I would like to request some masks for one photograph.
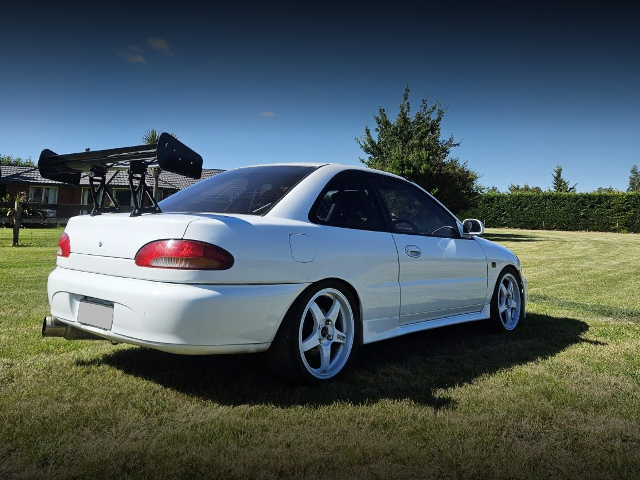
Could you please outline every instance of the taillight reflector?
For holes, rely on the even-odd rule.
[[[63,233],[60,238],[58,242],[57,255],[65,258],[70,256],[70,240],[69,236],[65,233]]]
[[[139,250],[135,257],[135,264],[142,267],[174,269],[205,270],[225,270],[231,268],[234,262],[233,256],[222,248],[203,242],[191,240],[161,240],[148,243]]]

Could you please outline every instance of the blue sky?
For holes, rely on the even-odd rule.
[[[268,3],[237,2],[230,6],[205,6],[187,1],[170,3],[156,2],[34,2],[26,1],[2,9],[0,35],[0,153],[36,160],[43,148],[65,153],[141,144],[141,135],[150,128],[177,133],[180,139],[203,156],[206,168],[225,168],[269,162],[313,161],[358,164],[362,153],[354,138],[363,134],[365,125],[375,126],[373,116],[382,105],[394,117],[405,86],[410,85],[412,105],[416,108],[424,97],[448,107],[443,123],[443,136],[451,134],[463,143],[451,152],[480,174],[480,184],[506,190],[510,183],[550,187],[553,169],[562,164],[564,176],[582,192],[610,186],[625,190],[632,164],[640,165],[640,17],[630,3],[603,2],[577,7],[578,3],[468,3],[422,2],[419,7],[401,3]]]

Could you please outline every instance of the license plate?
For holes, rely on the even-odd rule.
[[[77,321],[84,324],[100,328],[107,330],[111,330],[113,319],[113,304],[109,305],[80,301],[79,306]]]

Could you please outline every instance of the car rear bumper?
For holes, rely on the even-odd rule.
[[[267,350],[288,308],[307,285],[301,284],[254,285],[211,285],[166,283],[81,272],[58,267],[50,275],[48,281],[48,293],[52,317],[71,326],[116,342],[139,345],[174,353],[191,354],[247,353]],[[101,306],[97,315],[94,308],[87,308],[86,302]],[[105,310],[110,318],[106,323],[102,316]]]

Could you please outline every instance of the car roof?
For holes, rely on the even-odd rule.
[[[235,170],[247,168],[279,166],[290,166],[313,167],[317,168],[326,167],[330,168],[333,172],[337,173],[341,171],[351,170],[355,170],[375,173],[400,179],[406,181],[412,182],[402,177],[392,173],[383,171],[360,165],[351,165],[332,162],[326,162],[322,163],[318,162],[278,162],[276,163],[269,163],[249,165],[237,167],[229,170]]]

